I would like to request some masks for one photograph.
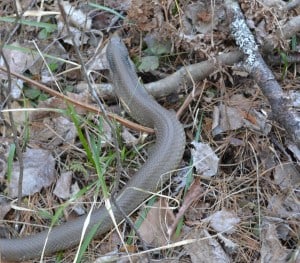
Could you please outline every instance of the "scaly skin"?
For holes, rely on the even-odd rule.
[[[178,166],[183,154],[185,145],[185,134],[182,126],[173,113],[165,109],[161,106],[150,96],[149,96],[140,83],[130,60],[127,49],[121,39],[116,35],[111,38],[107,48],[107,58],[109,62],[111,74],[115,88],[115,92],[124,105],[126,110],[132,117],[142,124],[154,128],[156,132],[156,142],[147,160],[119,194],[117,200],[119,207],[127,214],[131,213],[137,207],[149,196],[149,192],[155,191],[160,182],[165,181],[168,177],[167,175]],[[0,247],[1,259],[17,261],[22,261],[30,259],[39,258],[45,246],[44,254],[47,255],[76,246],[80,241],[83,225],[86,219],[86,215],[67,222],[48,231],[46,231],[26,237],[15,239],[0,239]],[[101,235],[110,230],[113,226],[111,219],[105,207],[101,207],[93,212],[86,233],[98,224],[97,236]],[[120,212],[114,207],[112,207],[116,221],[120,222],[123,218]]]

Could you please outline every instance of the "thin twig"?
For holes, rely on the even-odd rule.
[[[98,108],[78,101],[62,94],[40,83],[22,75],[15,72],[10,72],[11,75],[23,80],[26,82],[31,84],[41,90],[51,95],[61,99],[79,107],[92,112],[102,115],[102,111]],[[114,120],[127,127],[134,130],[151,134],[154,133],[154,129],[146,127],[130,121],[123,118],[115,114],[107,112],[106,114],[110,119]],[[0,66],[0,70],[8,73],[8,70]]]

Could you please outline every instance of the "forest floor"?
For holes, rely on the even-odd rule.
[[[149,93],[164,107],[176,113],[184,128],[187,142],[182,161],[167,182],[163,185],[130,216],[138,233],[134,232],[128,219],[106,235],[62,252],[36,259],[36,262],[283,262],[300,262],[300,153],[299,148],[300,102],[300,1],[238,0],[239,10],[233,8],[237,3],[233,0],[196,1],[184,0],[172,1],[168,0],[140,1],[136,0],[78,1],[4,1],[0,2],[0,106],[0,204],[0,238],[18,238],[34,234],[86,214],[104,204],[103,197],[122,187],[147,159],[148,153],[155,140],[152,129],[139,125],[127,115],[113,92],[106,55],[106,46],[113,33],[118,33],[125,43],[138,75]],[[250,50],[242,47],[252,42],[252,35],[257,45],[253,47],[256,58],[261,56],[263,64],[247,62]],[[244,15],[239,22],[240,33],[234,32],[235,11]],[[273,81],[269,87],[264,78]],[[107,114],[100,114],[100,106]],[[117,173],[122,165],[122,174]]]

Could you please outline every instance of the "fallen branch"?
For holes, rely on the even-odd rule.
[[[182,88],[186,85],[190,85],[194,82],[202,80],[208,77],[216,68],[216,64],[225,65],[232,65],[238,62],[242,59],[243,55],[240,51],[233,51],[231,52],[222,54],[213,59],[183,67],[177,71],[165,78],[154,82],[149,83],[144,85],[146,90],[153,96],[157,98],[169,95],[172,93],[176,93]],[[113,89],[112,85],[108,84],[97,84],[93,86],[97,91],[100,97],[107,96],[109,97],[114,96]],[[82,83],[81,85],[81,89],[85,89],[86,84]]]
[[[236,51],[220,55],[215,58],[195,64],[183,67],[174,73],[167,77],[158,81],[150,83],[145,85],[146,90],[155,97],[165,96],[170,94],[174,92],[177,93],[181,87],[184,87],[184,85],[192,85],[193,82],[196,82],[204,79],[216,69],[216,64],[227,65],[232,65],[240,61],[243,55],[240,52]]]
[[[298,147],[300,147],[300,118],[299,113],[290,107],[289,98],[284,93],[281,87],[276,80],[272,72],[267,66],[259,52],[253,36],[246,24],[241,10],[237,2],[233,0],[227,0],[225,1],[231,28],[231,33],[240,49],[247,56],[243,62],[243,67],[257,83],[270,104],[272,111],[272,117],[285,128],[292,141],[295,142]]]
[[[300,16],[297,16],[292,18],[288,21],[273,34],[268,37],[265,41],[262,48],[264,52],[265,53],[269,53],[276,48],[278,40],[279,39],[288,39],[290,38],[300,31]]]

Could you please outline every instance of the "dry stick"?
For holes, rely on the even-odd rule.
[[[273,65],[281,65],[283,63],[288,63],[290,64],[295,63],[299,63],[300,61],[300,53],[296,52],[292,52],[283,58],[282,56],[278,55],[270,55],[266,57],[267,62]]]
[[[231,33],[242,52],[247,56],[243,63],[244,68],[257,83],[260,87],[263,93],[270,103],[273,115],[272,117],[280,123],[284,127],[291,138],[296,144],[300,148],[300,118],[299,113],[290,109],[288,99],[281,88],[272,72],[267,66],[259,52],[253,36],[246,24],[241,10],[237,2],[233,0],[226,0],[225,2],[231,26]]]
[[[183,67],[166,78],[145,85],[146,90],[154,97],[160,97],[168,95],[174,92],[178,92],[179,89],[185,85],[190,85],[192,82],[191,77],[196,82],[205,78],[215,70],[216,63],[228,65],[232,65],[238,62],[242,58],[243,54],[238,51],[231,52],[219,55],[216,58],[205,61],[184,67]],[[56,91],[55,91],[40,83],[15,72],[11,72],[12,75],[34,85],[39,89],[51,95],[69,102],[84,109],[94,112],[98,114],[102,114],[100,109],[78,101],[68,97]],[[153,129],[140,125],[122,118],[115,114],[107,113],[108,117],[119,122],[121,124],[134,130],[150,133],[154,133]],[[107,84],[99,85],[102,95],[113,96],[113,87]],[[0,71],[8,72],[4,67],[0,67]]]
[[[230,66],[240,61],[243,55],[240,51],[233,51],[227,53],[221,54],[211,59],[187,66],[182,67],[177,71],[163,79],[153,82],[144,85],[144,86],[148,93],[157,98],[166,96],[172,93],[176,93],[186,85],[192,85],[192,80],[195,82],[205,79],[209,74],[213,73],[216,68],[216,64],[226,65]],[[98,84],[97,88],[101,96],[106,96],[110,97],[114,95],[113,89],[112,85],[104,84]]]
[[[183,67],[174,73],[167,77],[158,81],[144,85],[147,90],[152,96],[157,97],[165,96],[178,91],[178,90],[185,85],[190,86],[194,82],[202,80],[215,71],[216,67],[216,64],[232,65],[240,61],[243,56],[242,52],[237,51],[221,54],[209,60],[187,66]]]
[[[86,110],[102,115],[102,111],[98,108],[78,101],[62,94],[40,83],[22,75],[15,72],[10,72],[10,74],[20,79],[24,80],[24,81],[33,85],[39,89],[51,95],[61,99]],[[149,133],[154,133],[154,130],[152,129],[124,119],[117,115],[112,113],[107,112],[107,116],[111,119],[116,121],[127,127],[132,129],[138,131]],[[8,70],[0,66],[0,70],[8,73]]]

